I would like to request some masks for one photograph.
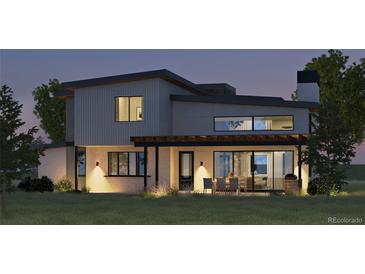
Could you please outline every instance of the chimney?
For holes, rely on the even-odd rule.
[[[319,86],[319,76],[317,72],[313,70],[308,70],[304,71],[297,71],[297,91],[298,101],[302,101],[315,102],[319,103],[320,97],[319,91],[320,93]]]

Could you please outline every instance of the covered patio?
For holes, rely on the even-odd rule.
[[[218,180],[224,180],[227,186],[227,190],[230,190],[230,181],[238,182],[239,189],[243,192],[272,192],[284,190],[284,175],[295,173],[299,182],[308,181],[309,171],[308,167],[302,168],[302,152],[308,140],[308,136],[304,135],[272,134],[263,134],[261,135],[219,135],[197,136],[140,136],[130,137],[136,147],[143,147],[146,156],[148,150],[150,155],[146,159],[144,182],[144,187],[147,188],[147,170],[149,163],[149,157],[153,157],[155,186],[159,187],[159,176],[161,159],[159,153],[159,147],[170,147],[170,185],[177,187],[182,191],[205,191],[204,181],[210,178],[217,187]],[[150,154],[153,146],[154,153]],[[303,179],[303,169],[305,173]]]

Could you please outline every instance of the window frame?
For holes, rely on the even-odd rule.
[[[228,116],[213,116],[213,131],[216,132],[241,132],[260,131],[284,131],[286,132],[295,130],[295,122],[294,115],[288,114],[277,114],[273,115],[265,115],[237,116],[232,115]],[[264,117],[262,118],[269,117],[281,117],[279,116],[286,117],[290,117],[292,122],[292,129],[277,129],[273,130],[267,129],[255,129],[254,125],[255,119],[255,117]],[[216,128],[216,124],[215,119],[217,118],[251,118],[252,124],[251,130],[217,130]]]
[[[251,124],[251,129],[249,130],[217,130],[216,127],[216,118],[251,118],[251,123],[253,123],[253,117],[251,116],[214,116],[213,119],[213,128],[215,132],[244,132],[253,131],[253,124]]]
[[[255,153],[258,152],[273,152],[271,153],[280,152],[288,152],[292,153],[292,171],[295,172],[295,161],[294,159],[295,155],[295,151],[290,149],[283,149],[279,150],[276,149],[272,150],[215,150],[211,153],[213,153],[213,178],[216,178],[215,161],[215,153],[224,152],[232,153],[232,171],[235,172],[234,167],[235,163],[234,157],[234,153],[246,152],[251,153],[251,156],[255,156]]]
[[[144,152],[142,151],[110,151],[112,152],[108,152],[108,174],[104,177],[143,177],[145,176],[140,173],[145,171],[144,170],[140,170],[139,165],[140,158],[140,154],[144,154]],[[128,157],[127,158],[127,175],[120,175],[119,165],[120,163],[120,154],[122,154],[123,153],[127,153]],[[110,174],[110,168],[112,163],[113,162],[109,161],[111,154],[115,154],[113,153],[117,154],[117,174],[115,175]],[[130,164],[130,153],[135,153],[136,155],[135,159],[136,169],[136,175],[130,175],[129,162]]]
[[[294,115],[254,115],[256,116],[252,116],[252,125],[253,131],[294,131],[295,126],[294,125]],[[255,118],[257,118],[258,117],[262,118],[269,117],[290,117],[291,119],[292,125],[292,129],[255,129]]]
[[[77,177],[85,177],[86,175],[86,150],[78,150],[77,153]],[[80,174],[80,157],[83,153],[84,157],[84,161],[83,165],[85,165],[85,170],[84,174]]]
[[[124,95],[120,96],[114,96],[114,102],[113,100],[114,106],[114,121],[119,123],[119,122],[123,123],[138,122],[143,122],[144,120],[145,107],[144,106],[144,96],[140,95],[133,95],[131,96]],[[130,99],[135,97],[139,97],[142,98],[142,119],[140,120],[131,121],[130,116],[131,116]],[[118,98],[128,98],[128,120],[124,121],[121,121],[117,120],[117,115],[116,117],[117,111],[117,106],[116,102]]]

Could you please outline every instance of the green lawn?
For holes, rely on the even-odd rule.
[[[328,217],[362,218],[365,223],[365,181],[355,181],[347,189],[350,195],[333,197],[281,197],[277,196],[263,197],[209,196],[186,195],[157,198],[145,198],[138,196],[130,196],[118,194],[32,193],[16,192],[7,194],[8,219],[0,219],[0,224],[327,224]]]

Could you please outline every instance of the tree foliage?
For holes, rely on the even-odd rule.
[[[37,133],[38,129],[34,126],[26,132],[19,132],[21,127],[25,124],[20,117],[22,110],[22,105],[17,101],[13,99],[13,91],[7,85],[2,85],[0,92],[0,183],[2,192],[1,201],[1,209],[3,214],[4,206],[4,194],[6,186],[10,184],[12,180],[19,179],[32,168],[36,167],[39,163],[39,156],[41,153],[41,139],[39,138],[35,139],[34,135]]]
[[[313,115],[313,132],[308,144],[308,150],[305,154],[305,161],[312,167],[314,172],[319,176],[314,181],[324,194],[334,190],[340,190],[345,183],[345,170],[355,155],[355,145],[363,142],[365,131],[365,58],[358,63],[348,64],[348,56],[344,56],[341,51],[335,50],[331,50],[326,54],[314,59],[305,66],[305,70],[315,70],[319,73],[320,79],[320,109],[318,113]]]
[[[34,113],[40,121],[40,127],[46,132],[53,143],[59,143],[65,141],[65,119],[66,121],[65,103],[64,101],[54,96],[56,92],[62,89],[61,85],[57,79],[51,79],[48,84],[43,84],[35,88],[33,92],[33,96],[36,103],[34,110]]]

